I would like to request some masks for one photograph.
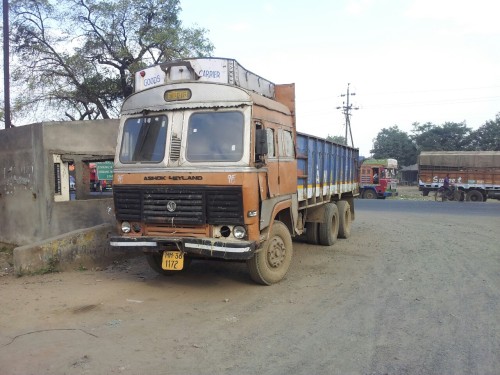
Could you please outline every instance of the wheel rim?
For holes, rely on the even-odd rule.
[[[269,265],[273,268],[277,268],[284,262],[286,253],[286,248],[284,243],[282,239],[278,237],[274,237],[271,242],[268,250],[267,257]]]
[[[370,190],[367,190],[365,193],[365,198],[368,199],[375,199],[376,196],[374,192]]]

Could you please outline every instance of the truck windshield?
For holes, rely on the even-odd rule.
[[[238,161],[242,158],[243,152],[244,118],[242,112],[233,111],[228,112],[205,112],[195,113],[189,118],[186,156],[187,160],[192,162],[213,161]]]
[[[167,116],[155,116],[151,117],[131,118],[127,119],[124,125],[121,149],[120,152],[120,161],[124,163],[143,162],[151,162],[158,163],[163,160],[165,151],[167,124]]]

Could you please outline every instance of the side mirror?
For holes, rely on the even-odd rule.
[[[266,155],[268,152],[267,133],[265,129],[256,129],[255,138],[255,151],[256,157]]]

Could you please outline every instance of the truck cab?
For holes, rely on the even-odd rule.
[[[365,159],[362,163],[360,171],[360,197],[367,199],[384,199],[387,197],[398,196],[397,187],[398,182],[397,177],[397,172],[398,164],[396,159]]]

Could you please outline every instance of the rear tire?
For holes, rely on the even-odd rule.
[[[324,210],[324,218],[323,222],[319,224],[319,243],[325,246],[329,246],[333,245],[336,241],[338,236],[339,228],[339,212],[336,204],[332,203],[326,203]]]
[[[281,221],[275,221],[272,227],[268,238],[253,258],[247,260],[247,265],[251,278],[257,283],[265,285],[270,285],[281,281],[285,276],[290,266],[293,254],[293,247],[290,233],[287,227]]]
[[[318,223],[314,222],[306,222],[306,237],[307,243],[314,245],[318,245],[319,243],[319,234]]]
[[[338,237],[346,239],[350,237],[352,219],[350,207],[349,202],[342,200],[337,202],[337,206],[339,214],[339,224]]]
[[[484,201],[484,197],[482,193],[480,191],[476,190],[472,190],[467,193],[466,198],[467,201],[478,202],[482,202]]]

